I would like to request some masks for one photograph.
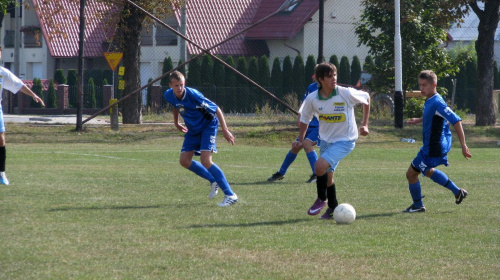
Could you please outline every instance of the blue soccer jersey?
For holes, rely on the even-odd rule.
[[[449,122],[453,125],[462,119],[448,107],[442,96],[437,93],[425,101],[423,112],[423,146],[420,151],[425,155],[432,157],[441,157],[446,155],[450,151],[452,142],[452,135],[449,126]]]
[[[185,92],[183,98],[179,100],[175,95],[172,89],[168,89],[164,94],[165,100],[177,109],[184,120],[185,124],[188,129],[188,133],[192,134],[196,134],[200,132],[216,117],[217,105],[205,97],[204,97],[202,93],[193,88],[185,87]]]
[[[309,85],[305,94],[302,101],[303,102],[309,94],[318,90],[318,86],[317,82],[314,82]],[[315,115],[309,124],[309,127],[317,127],[319,126],[319,122],[316,116]]]

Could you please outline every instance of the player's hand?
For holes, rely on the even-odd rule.
[[[235,138],[229,130],[223,130],[223,135],[225,139],[233,145],[234,145],[235,142]]]
[[[361,126],[360,130],[360,134],[363,136],[365,136],[369,135],[369,131],[368,126]]]
[[[175,123],[176,128],[180,131],[184,133],[187,133],[188,131],[187,127],[186,127],[182,125],[177,123],[176,125]]]
[[[463,155],[467,160],[472,157],[471,153],[470,153],[468,148],[467,145],[463,145],[465,146],[462,146],[462,153]]]
[[[411,119],[407,121],[407,124],[411,125],[415,125],[420,123],[421,122],[421,118],[411,118]]]
[[[33,97],[33,100],[37,103],[41,103],[42,106],[45,107],[44,101],[38,96],[34,96],[36,97]]]
[[[302,149],[303,147],[303,143],[299,141],[297,141],[292,144],[292,148],[297,149]]]

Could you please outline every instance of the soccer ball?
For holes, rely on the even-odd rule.
[[[336,223],[343,224],[349,224],[353,222],[355,220],[356,216],[356,212],[353,206],[347,203],[342,203],[335,208],[333,213],[333,217]]]

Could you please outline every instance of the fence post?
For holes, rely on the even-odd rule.
[[[159,85],[154,85],[152,86],[151,97],[151,109],[155,111],[159,110],[161,107],[162,101],[162,97],[161,86]]]
[[[118,105],[113,105],[110,109],[110,115],[111,129],[115,131],[119,130],[118,115]],[[109,105],[111,105],[117,102],[117,99],[109,99]]]
[[[69,86],[67,85],[62,84],[57,86],[57,107],[60,112],[60,113],[64,113],[63,111],[68,108],[69,104],[68,94],[69,88]]]
[[[110,103],[110,99],[114,98],[113,86],[111,85],[105,85],[102,87],[103,97],[103,102],[102,106],[103,108],[108,106]]]

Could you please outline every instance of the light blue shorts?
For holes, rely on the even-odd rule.
[[[214,118],[207,126],[205,129],[198,133],[192,134],[188,131],[185,135],[185,137],[181,151],[181,152],[187,152],[194,151],[196,155],[200,155],[200,151],[206,151],[217,152],[216,145],[216,138],[218,130],[218,125],[219,123],[217,118]]]
[[[0,106],[0,133],[5,132],[6,130],[4,122],[3,111],[2,106]]]
[[[330,168],[326,172],[334,172],[336,169],[340,161],[346,157],[353,150],[355,146],[355,141],[341,141],[332,143],[328,143],[325,141],[321,141],[320,148],[320,156],[330,164]]]

